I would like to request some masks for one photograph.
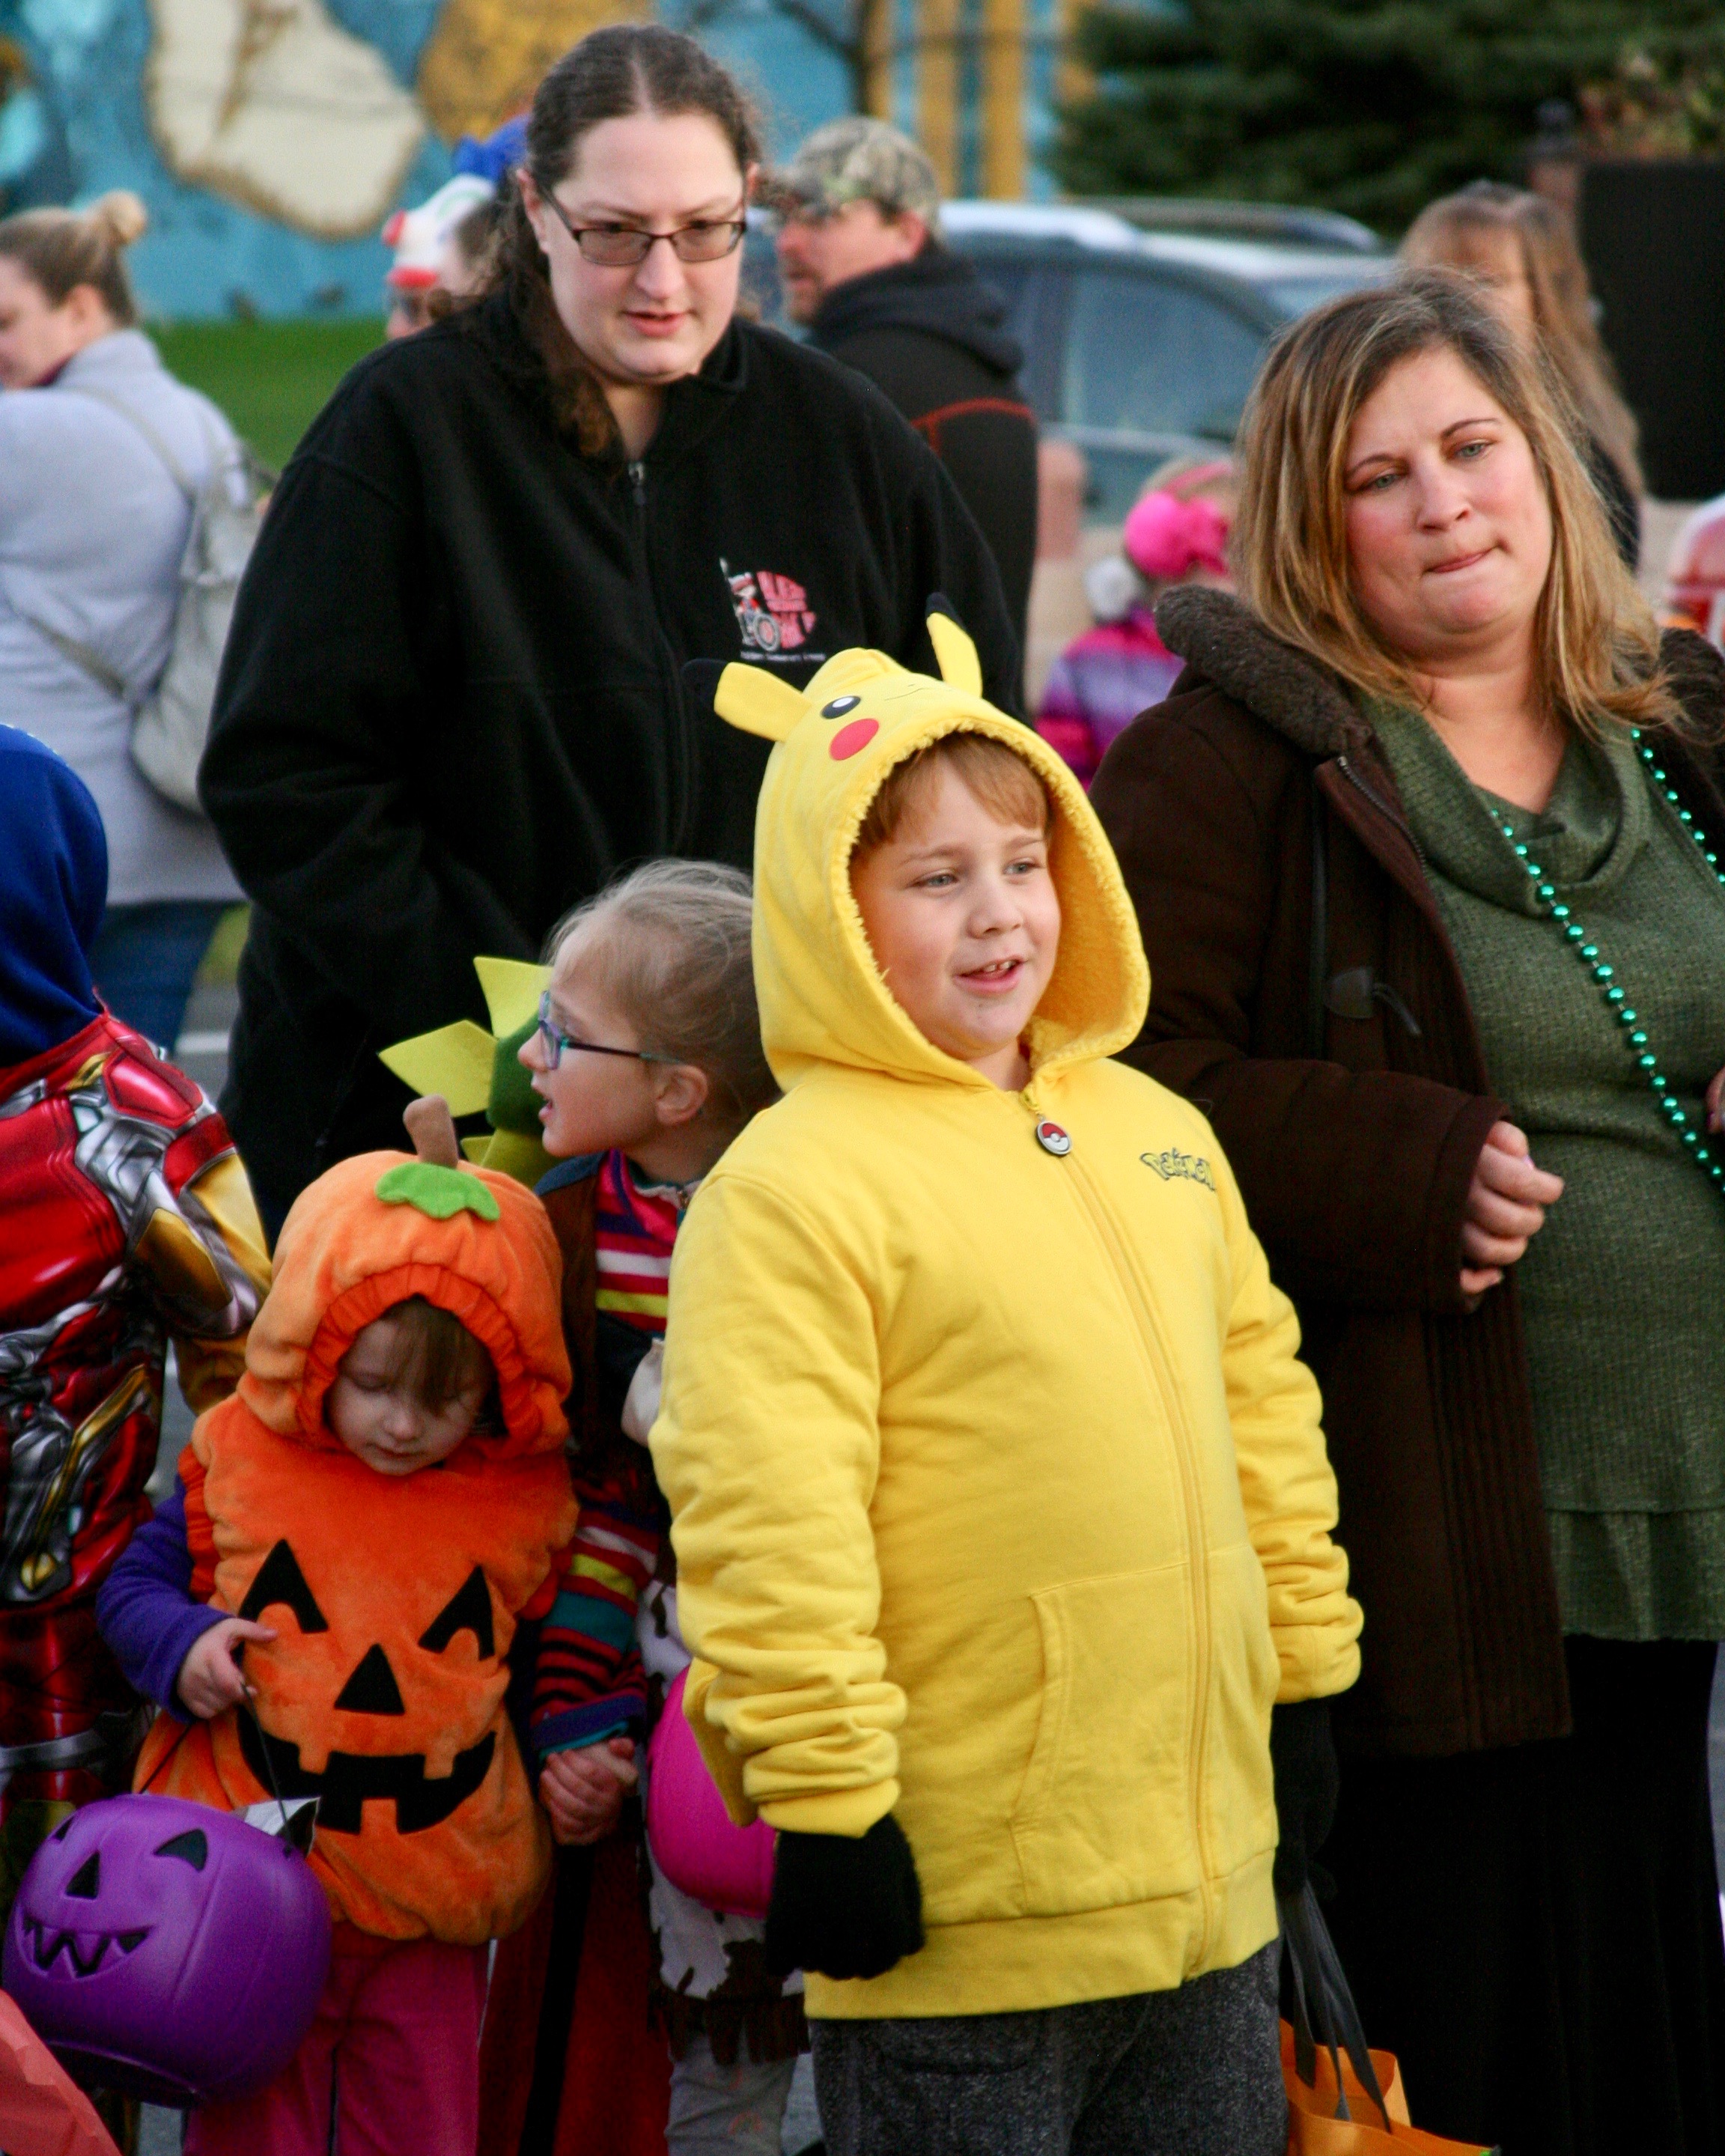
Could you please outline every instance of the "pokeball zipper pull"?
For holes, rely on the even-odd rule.
[[[1034,1127],[1034,1136],[1037,1142],[1049,1154],[1057,1158],[1065,1157],[1072,1151],[1072,1139],[1065,1127],[1050,1119],[1045,1117],[1038,1121]]]

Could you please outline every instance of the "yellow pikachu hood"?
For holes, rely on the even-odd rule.
[[[705,1178],[680,1232],[670,1274],[665,1392],[649,1445],[673,1520],[681,1631],[694,1655],[684,1709],[731,1813],[785,1832],[860,1836],[891,1812],[911,1843],[922,1885],[926,1946],[877,1979],[808,1978],[809,2013],[823,2019],[1003,2014],[1159,1989],[1240,1963],[1274,1937],[1275,1804],[1267,1740],[1272,1704],[1332,1693],[1353,1681],[1360,1613],[1348,1599],[1315,1383],[1297,1360],[1298,1322],[1271,1278],[1224,1157],[1199,1110],[1117,1059],[1146,1009],[1147,971],[1114,860],[1077,785],[1041,742],[981,699],[968,640],[940,615],[930,624],[944,680],[909,674],[872,650],[840,654],[800,696],[764,670],[732,665],[718,678],[716,711],[776,740],[757,813],[755,965],[767,1043],[787,1097],[752,1121]],[[952,731],[971,729],[1009,744],[1039,775],[1055,808],[1051,860],[1065,915],[1057,965],[1030,1031],[1031,1080],[1021,1093],[997,1087],[925,1041],[896,1004],[873,962],[849,884],[851,845],[870,802],[897,762]]]
[[[1050,864],[1064,916],[1058,963],[1030,1031],[1030,1061],[1038,1070],[1115,1054],[1137,1035],[1148,1004],[1148,975],[1133,911],[1108,841],[1076,778],[1040,738],[982,697],[980,666],[972,643],[938,598],[930,601],[929,629],[943,678],[913,674],[878,650],[857,648],[834,655],[800,693],[763,669],[733,662],[718,677],[713,706],[728,723],[777,742],[760,794],[756,824],[754,965],[764,1045],[775,1075],[788,1091],[812,1064],[838,1063],[929,1081],[986,1085],[989,1082],[925,1040],[892,998],[872,957],[849,878],[856,833],[893,767],[945,734],[968,730],[998,738],[1025,760],[1042,781],[1055,807]]]

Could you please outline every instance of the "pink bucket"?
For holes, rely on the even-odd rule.
[[[716,1912],[757,1918],[766,1915],[773,1885],[775,1838],[773,1830],[759,1820],[745,1829],[734,1825],[709,1774],[683,1709],[686,1670],[672,1684],[649,1745],[646,1826],[651,1853],[667,1881],[696,1902]]]

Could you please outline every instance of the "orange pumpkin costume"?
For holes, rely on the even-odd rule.
[[[277,1247],[275,1286],[252,1331],[237,1394],[200,1419],[181,1461],[196,1597],[275,1627],[278,1640],[246,1650],[259,1727],[238,1709],[189,1727],[160,1716],[141,1757],[136,1784],[233,1810],[269,1797],[270,1766],[281,1791],[321,1797],[313,1862],[336,1918],[378,1938],[476,1944],[524,1922],[549,1876],[550,1841],[505,1713],[508,1650],[518,1617],[540,1609],[554,1553],[572,1535],[576,1513],[563,1454],[570,1373],[559,1319],[560,1258],[543,1207],[509,1177],[379,1152],[344,1162],[306,1190],[290,1212]],[[342,1357],[367,1323],[414,1295],[451,1312],[486,1348],[495,1369],[502,1430],[476,1429],[444,1464],[398,1478],[380,1475],[348,1451],[323,1422],[323,1403]]]

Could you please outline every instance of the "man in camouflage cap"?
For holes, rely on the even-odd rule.
[[[939,184],[930,161],[911,139],[880,119],[851,116],[815,130],[764,192],[781,217],[777,250],[787,315],[807,328],[809,341],[868,376],[925,438],[947,470],[993,553],[1022,650],[1034,549],[1037,501],[1036,423],[1016,379],[1024,354],[1004,326],[1004,305],[967,256],[947,249],[941,228]]]
[[[769,189],[794,225],[820,235],[821,244],[809,249],[792,248],[783,270],[788,311],[795,321],[810,319],[826,285],[895,261],[913,259],[930,237],[939,242],[939,187],[933,167],[915,141],[883,121],[855,115],[829,123],[809,136]]]

